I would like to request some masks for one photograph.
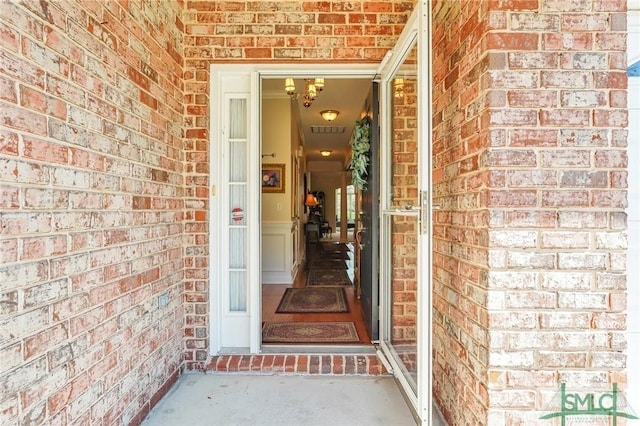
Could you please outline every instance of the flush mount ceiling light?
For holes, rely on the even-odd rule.
[[[332,151],[330,150],[324,150],[320,151],[320,152],[323,157],[327,157],[331,155]]]
[[[294,78],[285,78],[285,90],[292,100],[296,99],[301,96],[303,97],[303,104],[305,108],[309,108],[318,95],[324,88],[324,78],[304,79],[305,85],[304,93],[297,93],[296,90]]]
[[[324,110],[320,112],[321,117],[325,120],[325,121],[330,122],[336,119],[339,114],[339,111],[335,110]]]

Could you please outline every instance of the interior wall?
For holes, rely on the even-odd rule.
[[[183,364],[186,320],[188,337],[199,336],[199,331],[185,316],[184,250],[185,226],[192,232],[205,224],[206,199],[188,205],[189,213],[185,214],[184,161],[194,164],[207,153],[199,146],[191,146],[186,158],[183,136],[183,71],[182,4],[178,2],[113,2],[68,0],[58,2],[0,1],[0,249],[0,425],[53,424],[137,424],[177,377]],[[206,110],[201,94],[192,94],[193,103]]]
[[[293,196],[292,180],[292,149],[291,130],[292,126],[291,109],[291,100],[287,97],[279,98],[263,98],[262,109],[262,142],[263,164],[284,164],[285,176],[285,191],[281,193],[262,193],[262,204],[261,215],[262,221],[291,221],[292,215],[291,197]],[[269,155],[275,153],[275,158]]]

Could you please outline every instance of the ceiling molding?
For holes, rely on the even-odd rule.
[[[272,90],[266,90],[262,92],[262,97],[268,99],[290,99],[290,96],[285,93],[283,88],[283,90],[282,91]]]

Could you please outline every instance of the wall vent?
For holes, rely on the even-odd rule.
[[[312,134],[313,133],[324,134],[328,133],[337,134],[344,133],[347,127],[343,126],[321,125],[313,125],[311,126],[310,126]]]

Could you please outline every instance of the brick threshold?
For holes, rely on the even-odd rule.
[[[210,357],[206,365],[206,373],[235,373],[268,374],[317,375],[347,375],[380,376],[390,374],[382,362],[375,353],[368,354],[239,354],[219,355]]]

